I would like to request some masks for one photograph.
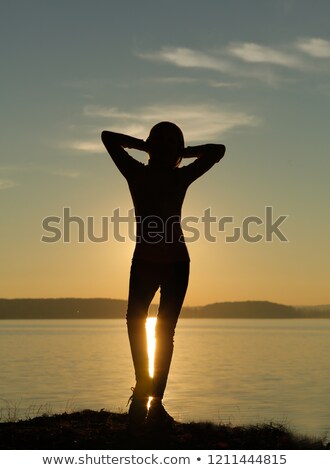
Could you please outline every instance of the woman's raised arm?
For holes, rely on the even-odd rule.
[[[140,139],[127,135],[109,131],[104,130],[101,135],[102,140],[105,146],[109,152],[115,147],[119,146],[123,148],[127,148],[139,150],[147,152],[147,144],[144,140]]]

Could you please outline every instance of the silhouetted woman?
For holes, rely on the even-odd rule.
[[[189,185],[208,170],[225,155],[225,145],[209,144],[185,148],[183,134],[178,126],[169,122],[160,122],[151,129],[148,139],[145,141],[129,136],[103,130],[102,141],[119,170],[127,180],[134,205],[136,221],[136,244],[131,266],[127,315],[127,327],[136,379],[129,411],[130,426],[138,426],[146,422],[159,426],[172,424],[173,419],[166,411],[162,403],[172,357],[174,332],[184,299],[188,283],[190,259],[181,228],[181,210],[186,191]],[[160,288],[160,301],[155,332],[156,344],[153,379],[149,375],[149,367],[147,347],[146,322],[149,307],[158,288]],[[123,148],[132,148],[149,153],[149,160],[146,165],[139,162],[129,155]],[[187,166],[179,167],[182,158],[197,157],[194,161]],[[153,397],[148,411],[149,396]]]

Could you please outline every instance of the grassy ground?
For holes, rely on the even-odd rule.
[[[145,450],[154,449],[200,449],[204,450],[225,449],[273,450],[280,449],[284,450],[297,449],[330,449],[330,445],[320,438],[313,438],[294,434],[282,425],[271,423],[267,424],[235,427],[228,425],[217,425],[209,423],[176,423],[171,431],[144,430],[136,436],[131,435],[127,429],[127,413],[112,413],[104,410],[98,411],[84,410],[84,411],[54,415],[46,415],[22,421],[0,423],[0,449],[47,449],[51,450],[68,449],[114,449],[118,450],[141,449]]]

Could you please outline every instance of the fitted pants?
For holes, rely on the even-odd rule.
[[[133,259],[130,274],[129,292],[127,312],[127,327],[137,386],[140,390],[147,389],[146,393],[154,397],[163,398],[173,353],[174,337],[175,329],[187,289],[189,276],[189,261],[171,262],[161,262]],[[160,288],[160,298],[155,333],[156,342],[154,364],[154,373],[151,389],[143,384],[150,384],[148,351],[147,346],[146,322],[149,307],[158,288]]]

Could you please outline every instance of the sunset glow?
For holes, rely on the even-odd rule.
[[[185,306],[201,306],[219,302],[263,300],[290,305],[329,305],[330,266],[328,201],[330,92],[330,45],[329,28],[330,2],[257,1],[197,2],[176,2],[132,2],[63,2],[20,2],[19,15],[16,2],[2,2],[2,43],[6,44],[2,56],[2,88],[7,91],[2,98],[0,189],[0,203],[3,226],[1,230],[0,298],[109,298],[123,300],[127,298],[128,275],[135,244],[133,203],[125,181],[101,142],[101,132],[106,129],[146,140],[152,126],[161,121],[173,121],[182,129],[186,146],[214,143],[224,144],[227,150],[224,159],[189,187],[182,210],[183,230],[191,260],[191,270]],[[145,164],[149,161],[147,153],[128,148],[129,155]],[[267,215],[266,207],[272,207],[272,216]]]

